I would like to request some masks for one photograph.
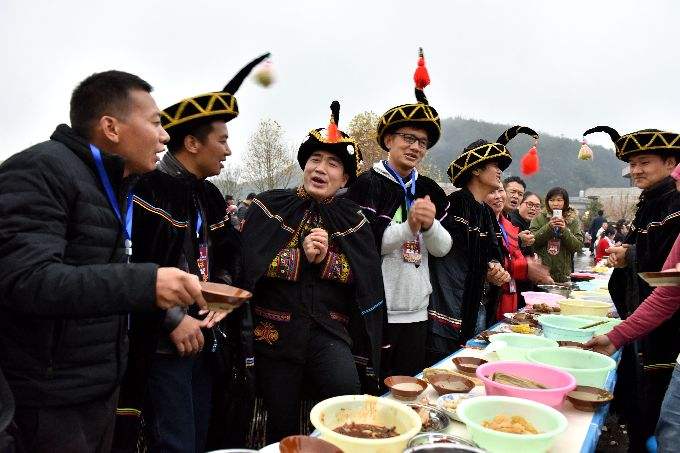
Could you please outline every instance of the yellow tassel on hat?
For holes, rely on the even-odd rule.
[[[580,149],[578,153],[578,159],[583,160],[592,160],[593,156],[593,152],[592,150],[587,144],[585,139],[583,139],[581,143],[582,143]]]

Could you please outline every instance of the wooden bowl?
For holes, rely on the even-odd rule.
[[[409,376],[392,376],[385,378],[384,383],[390,390],[392,395],[396,398],[401,399],[414,399],[424,391],[427,387],[428,383],[421,379]]]
[[[574,390],[568,393],[566,397],[571,402],[575,409],[582,411],[593,412],[602,405],[608,403],[614,398],[612,393],[596,387],[586,386],[576,386]]]
[[[224,284],[209,282],[200,282],[202,294],[208,305],[208,309],[213,310],[220,310],[231,309],[239,306],[244,302],[252,297],[252,293],[239,288]]]
[[[478,366],[485,364],[488,361],[483,359],[474,357],[454,357],[452,360],[458,370],[462,372],[471,374],[475,374]]]
[[[307,452],[324,453],[343,453],[340,449],[334,445],[319,438],[300,435],[293,436],[289,436],[282,439],[279,444],[279,449],[281,453],[303,453]]]
[[[432,377],[429,382],[435,389],[439,395],[454,393],[469,393],[475,386],[473,381],[464,377],[456,375],[439,374]]]

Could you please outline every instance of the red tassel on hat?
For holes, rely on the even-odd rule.
[[[328,142],[334,143],[338,141],[340,137],[339,136],[338,128],[333,119],[332,117],[331,119],[327,129],[327,138]]]
[[[535,143],[521,159],[520,164],[520,170],[524,176],[530,176],[536,173],[540,170],[540,163],[539,158],[537,150]]]
[[[417,88],[421,90],[430,84],[430,78],[426,67],[422,48],[419,48],[419,56],[418,60],[417,67],[414,74],[414,81]]]

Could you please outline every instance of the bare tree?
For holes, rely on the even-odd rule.
[[[242,189],[241,176],[242,170],[238,165],[229,163],[225,167],[220,174],[210,179],[211,182],[219,189],[223,196],[231,195],[237,200],[242,198]]]
[[[242,162],[242,178],[259,192],[279,188],[288,187],[295,173],[295,162],[292,157],[292,153],[287,148],[283,141],[283,131],[281,127],[275,120],[266,119],[259,122],[256,132],[249,138],[248,147]]]
[[[370,111],[366,111],[358,114],[353,117],[349,123],[347,131],[350,136],[356,141],[362,154],[363,162],[362,172],[371,169],[374,163],[386,157],[386,152],[381,148],[377,142],[377,126],[379,118],[376,114]]]
[[[603,197],[602,200],[603,208],[608,218],[617,220],[622,219],[630,220],[634,217],[637,203],[640,198],[627,194],[623,194],[615,196]]]

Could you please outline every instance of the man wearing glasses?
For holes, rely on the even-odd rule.
[[[382,269],[387,309],[388,325],[383,344],[382,372],[386,375],[414,375],[422,370],[425,353],[429,297],[432,291],[427,255],[444,256],[451,248],[451,237],[439,222],[445,211],[446,203],[445,194],[435,181],[419,174],[416,168],[422,161],[428,150],[441,136],[441,124],[436,110],[429,105],[422,90],[426,84],[419,84],[416,77],[416,103],[397,106],[389,110],[380,118],[377,133],[377,141],[388,154],[387,159],[375,163],[372,169],[359,176],[349,189],[347,196],[357,202],[370,223],[382,258]]]

